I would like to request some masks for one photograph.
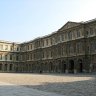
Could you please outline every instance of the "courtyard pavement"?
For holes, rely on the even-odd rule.
[[[55,93],[49,92],[40,91],[35,89],[30,88],[32,89],[24,87],[16,85],[3,82],[0,82],[0,96],[63,96],[65,95],[60,95]]]
[[[46,74],[48,73],[44,74],[45,73],[41,74],[24,73],[0,73],[0,96],[96,96],[96,74]]]

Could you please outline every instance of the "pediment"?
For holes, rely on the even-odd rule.
[[[72,22],[68,21],[65,25],[60,28],[59,30],[62,31],[66,29],[67,29],[80,25],[82,23]]]

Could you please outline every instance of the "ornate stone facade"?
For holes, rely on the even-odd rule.
[[[48,73],[46,72],[54,73],[52,72],[59,73],[79,73],[84,72],[82,73],[89,72],[96,72],[96,19],[85,22],[78,22],[80,23],[74,22],[67,22],[63,27],[49,35],[39,38],[37,38],[34,40],[18,44],[16,43],[7,42],[3,41],[0,41],[0,68],[1,72],[30,72],[43,73],[41,72]]]

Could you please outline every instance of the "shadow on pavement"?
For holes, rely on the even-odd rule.
[[[79,81],[69,82],[62,82],[64,83],[60,82],[50,83],[49,82],[43,83],[40,85],[23,85],[23,86],[28,88],[32,88],[45,91],[50,92],[54,92],[60,94],[62,94],[68,96],[96,96],[96,77],[92,76],[92,79],[83,81]]]

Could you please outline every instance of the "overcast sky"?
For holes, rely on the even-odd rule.
[[[67,21],[72,21],[77,22],[90,20],[96,18],[96,0],[0,0],[0,40],[3,40],[21,42],[28,41],[33,39],[39,37],[49,34],[57,30],[63,26]]]

